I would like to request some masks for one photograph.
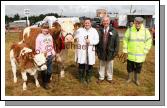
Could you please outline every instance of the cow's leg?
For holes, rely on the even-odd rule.
[[[61,70],[60,74],[61,78],[65,77],[64,72],[65,74],[64,70]]]
[[[51,74],[50,81],[53,79]]]
[[[38,73],[36,71],[36,74],[34,76],[36,87],[40,87],[40,85],[38,79]]]
[[[62,79],[65,75],[63,74],[65,73],[64,70],[64,63],[62,63],[61,66],[60,76]]]
[[[13,50],[11,50],[10,53],[10,60],[12,68],[13,75],[14,79],[14,83],[18,82],[17,81],[16,70],[17,70],[16,63],[16,59],[15,59]]]
[[[67,50],[65,49],[66,50],[62,50],[60,54],[61,62],[60,63],[60,67],[61,71],[60,72],[60,76],[61,78],[65,77],[65,70],[64,72],[65,66],[64,66],[66,58],[66,57],[68,54]]]
[[[21,72],[24,83],[23,81],[23,90],[27,90],[27,84],[26,86],[27,78],[26,72]]]

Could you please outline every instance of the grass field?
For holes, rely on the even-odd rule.
[[[40,88],[36,88],[35,84],[34,79],[32,76],[28,76],[28,81],[27,86],[28,90],[24,91],[22,89],[22,85],[23,81],[20,72],[19,67],[17,75],[18,77],[18,81],[15,85],[13,81],[13,76],[10,63],[9,56],[10,46],[11,46],[13,42],[18,42],[19,38],[17,33],[6,33],[5,42],[5,95],[8,96],[154,96],[155,94],[155,50],[153,45],[147,57],[146,61],[143,65],[143,66],[140,79],[141,86],[137,86],[132,82],[128,84],[126,82],[127,78],[126,63],[124,64],[117,59],[114,60],[114,72],[113,79],[115,83],[111,84],[106,81],[101,84],[97,84],[96,81],[98,78],[98,73],[99,63],[98,59],[96,59],[96,63],[94,66],[94,74],[92,78],[92,82],[88,85],[84,85],[80,84],[77,77],[78,77],[77,66],[75,62],[74,61],[74,50],[69,50],[67,57],[68,58],[66,62],[64,63],[66,64],[65,71],[65,77],[63,78],[59,78],[59,74],[57,66],[54,63],[53,68],[53,79],[50,84],[54,87],[50,90],[46,90],[41,87]],[[41,81],[40,72],[39,74],[39,79],[41,85]],[[120,43],[120,52],[121,50],[122,43]]]

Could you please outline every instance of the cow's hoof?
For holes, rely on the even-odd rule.
[[[59,77],[63,78],[65,77],[65,76],[64,74]]]
[[[27,90],[26,86],[25,88],[24,86],[23,91]]]
[[[17,79],[14,79],[14,83],[17,83]]]
[[[50,80],[52,80],[52,76],[51,75]]]
[[[61,79],[62,78],[65,77],[64,72],[65,71],[61,71],[60,74]]]
[[[35,86],[38,88],[41,86],[39,84]]]

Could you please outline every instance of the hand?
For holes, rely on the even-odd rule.
[[[90,42],[90,40],[89,39],[85,39],[87,44],[91,43]]]
[[[123,63],[125,63],[128,58],[128,54],[127,53],[123,53]]]

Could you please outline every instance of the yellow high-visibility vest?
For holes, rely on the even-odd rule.
[[[150,33],[148,29],[145,28],[143,24],[142,24],[140,29],[139,30],[138,32],[134,24],[132,27],[127,29],[125,33],[125,35],[123,41],[123,52],[128,54],[128,60],[133,61],[139,63],[144,62],[146,57],[146,55],[150,49],[152,45],[152,38]]]

